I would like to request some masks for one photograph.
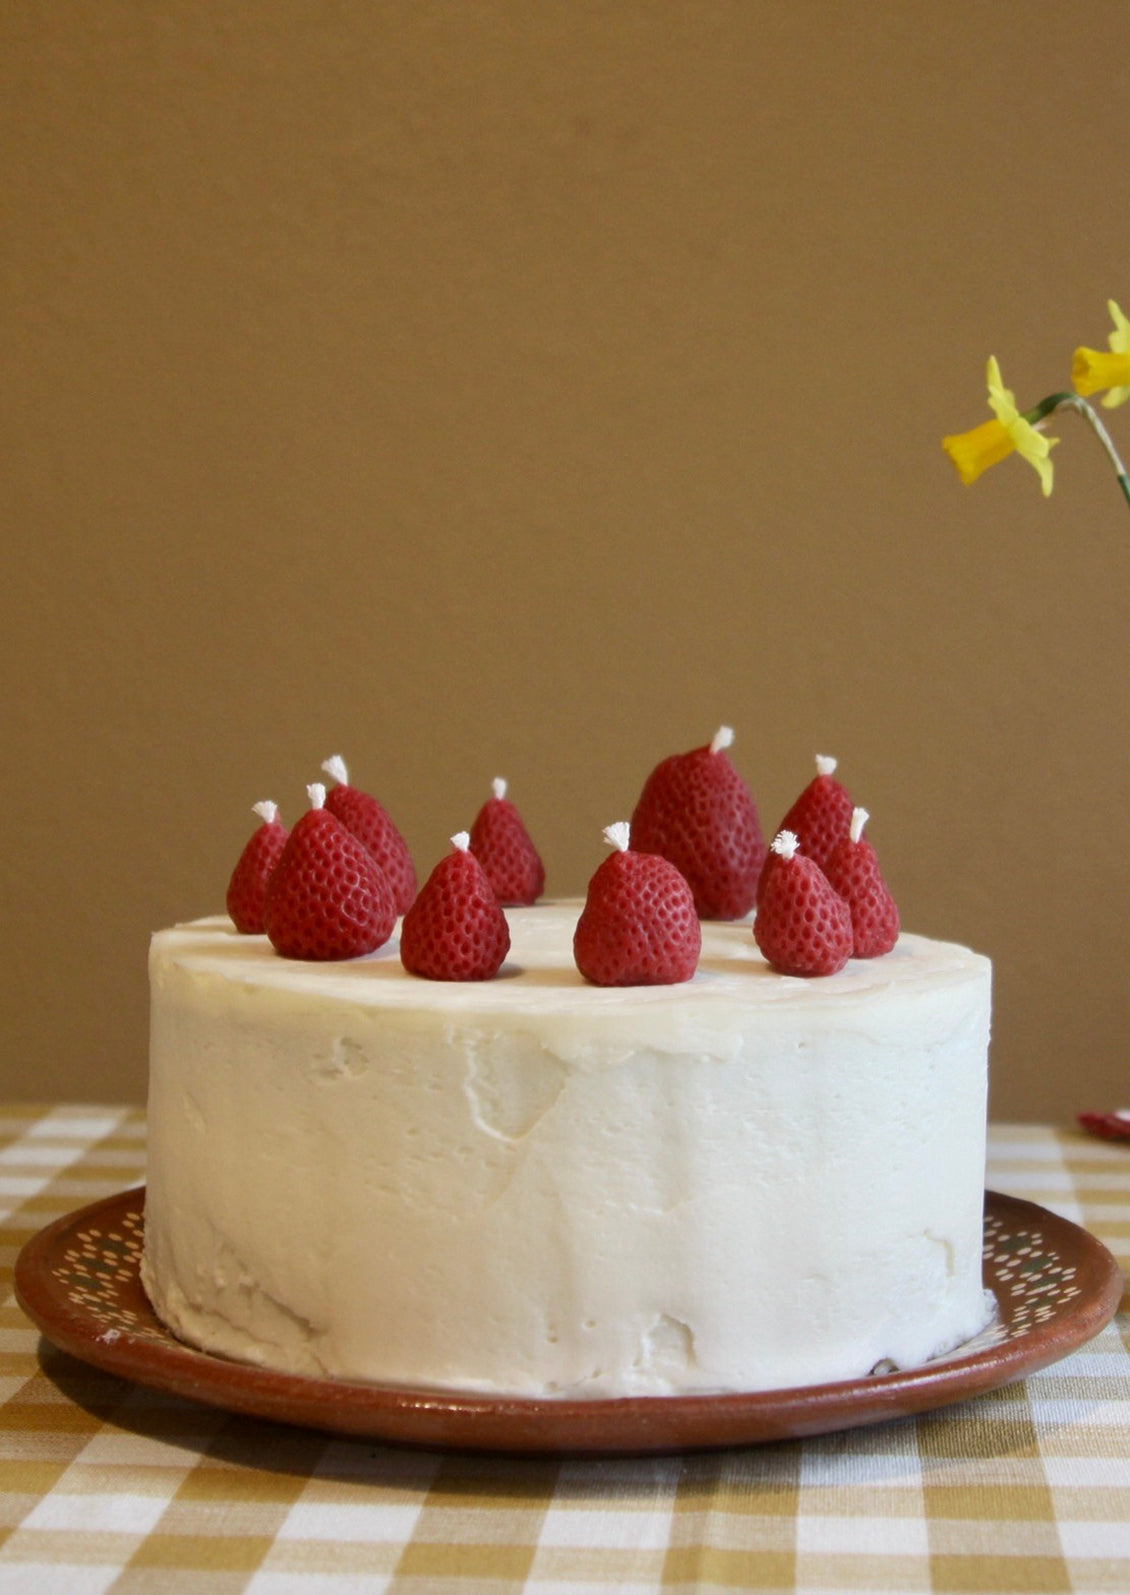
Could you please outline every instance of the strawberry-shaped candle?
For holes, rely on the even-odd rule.
[[[789,831],[797,836],[800,851],[823,869],[831,850],[849,832],[853,805],[851,797],[843,786],[834,776],[838,761],[830,756],[816,755],[817,774],[795,801],[778,828],[778,832]]]
[[[852,919],[847,905],[833,889],[818,865],[799,851],[797,836],[784,830],[775,837],[770,850],[772,860],[752,931],[765,960],[781,974],[800,976],[831,975],[842,969],[853,953]]]
[[[517,906],[528,906],[535,903],[544,890],[545,874],[543,863],[527,831],[517,808],[507,796],[507,781],[496,777],[492,783],[492,797],[485,802],[475,819],[470,832],[470,851],[479,861],[500,903]]]
[[[732,729],[723,725],[710,744],[663,760],[649,775],[631,818],[632,847],[641,853],[658,854],[674,864],[690,885],[698,915],[705,919],[731,920],[744,916],[753,906],[766,850],[754,799],[725,750],[734,742]]]
[[[598,986],[673,984],[689,980],[694,974],[701,947],[701,929],[691,888],[674,864],[659,855],[632,849],[630,826],[622,821],[605,829],[605,839],[614,850],[596,870],[589,883],[586,902],[574,933],[574,958],[581,975]]]
[[[400,956],[405,969],[416,976],[443,981],[482,981],[496,976],[509,950],[510,938],[506,919],[483,868],[469,849],[470,835],[464,831],[452,837],[453,850],[439,861],[401,922]]]
[[[407,844],[388,813],[375,797],[349,784],[347,766],[340,755],[334,755],[324,761],[321,767],[337,784],[327,794],[324,807],[366,846],[387,878],[398,914],[406,911],[416,895],[416,872]]]
[[[831,886],[849,906],[853,930],[853,957],[872,958],[891,951],[898,939],[899,929],[898,909],[883,879],[874,849],[862,833],[869,816],[865,809],[857,807],[853,809],[849,835],[834,846],[825,866],[825,873]]]
[[[249,934],[261,934],[264,930],[264,908],[268,880],[283,851],[289,834],[278,818],[278,806],[270,800],[254,804],[252,811],[260,816],[262,823],[249,838],[232,873],[226,895],[226,908],[238,932]]]
[[[266,932],[273,946],[284,957],[307,960],[345,960],[374,951],[388,940],[395,925],[396,911],[388,881],[367,848],[325,807],[325,787],[317,782],[306,789],[312,806],[296,823],[268,883],[264,915]]]

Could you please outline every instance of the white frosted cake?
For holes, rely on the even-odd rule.
[[[151,951],[152,1035],[144,1284],[160,1317],[184,1340],[214,1353],[309,1376],[479,1393],[587,1398],[769,1389],[856,1378],[885,1363],[913,1366],[977,1333],[988,1317],[981,1267],[990,963],[964,948],[903,934],[893,952],[816,981],[781,976],[764,964],[747,924],[705,923],[698,971],[687,984],[619,989],[588,986],[572,963],[578,903],[508,910],[513,946],[499,978],[475,984],[425,981],[404,973],[394,939],[373,956],[333,965],[292,962],[219,917],[157,933]]]

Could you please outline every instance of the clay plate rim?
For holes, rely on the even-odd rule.
[[[138,1261],[145,1192],[141,1186],[101,1200],[54,1221],[25,1244],[15,1266],[15,1288],[20,1306],[48,1340],[64,1351],[111,1374],[233,1412],[371,1440],[426,1448],[559,1455],[634,1455],[729,1447],[810,1436],[916,1414],[991,1391],[1060,1359],[1097,1334],[1118,1309],[1123,1287],[1118,1265],[1106,1247],[1084,1229],[1031,1202],[987,1191],[985,1283],[997,1300],[999,1317],[994,1344],[981,1336],[939,1360],[911,1369],[844,1382],[747,1394],[631,1398],[590,1401],[502,1398],[331,1381],[278,1373],[200,1352],[180,1342],[156,1319],[140,1284]],[[109,1262],[76,1293],[67,1276],[78,1248],[91,1258],[91,1230],[116,1244]],[[116,1245],[132,1230],[131,1251]]]

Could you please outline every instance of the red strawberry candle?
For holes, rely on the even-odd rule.
[[[348,959],[374,951],[387,941],[395,924],[396,912],[390,887],[381,869],[361,842],[325,807],[325,787],[317,782],[306,788],[312,807],[296,823],[268,883],[264,914],[266,932],[275,950],[288,958],[319,961]]]
[[[500,903],[515,906],[532,906],[543,893],[545,882],[544,866],[515,805],[507,796],[507,781],[497,776],[492,783],[492,796],[479,811],[470,831],[470,851],[479,861]]]
[[[273,801],[264,801],[254,804],[252,812],[258,814],[263,822],[252,834],[244,848],[230,878],[226,898],[227,911],[238,931],[247,934],[261,934],[264,930],[264,910],[268,881],[284,849],[289,833],[280,821],[278,807]]]
[[[865,809],[856,806],[852,813],[849,835],[835,845],[825,865],[825,872],[830,884],[848,905],[853,926],[853,957],[868,958],[880,956],[892,950],[899,936],[899,916],[897,907],[883,879],[874,849],[862,833],[869,816]]]
[[[451,838],[453,850],[438,863],[404,917],[401,928],[400,954],[403,967],[411,974],[439,981],[484,981],[496,975],[509,951],[510,937],[506,918],[481,864],[469,849],[470,835],[463,830]]]
[[[759,877],[765,857],[765,846],[755,803],[749,790],[726,753],[735,738],[731,727],[721,726],[708,745],[663,760],[649,775],[631,818],[632,847],[641,852],[661,855],[677,868],[691,888],[698,915],[704,919],[730,920],[743,917],[754,905]]]
[[[770,846],[771,864],[754,923],[754,937],[766,961],[780,973],[797,976],[831,975],[841,970],[852,955],[853,937],[850,909],[835,891],[816,862],[800,852],[796,833],[780,831]]]
[[[834,776],[838,761],[832,756],[816,755],[817,775],[801,793],[781,822],[778,832],[789,831],[797,836],[800,850],[823,869],[833,846],[848,834],[853,806],[849,793]]]
[[[689,980],[695,972],[701,946],[701,929],[689,885],[674,865],[660,856],[630,849],[630,826],[622,821],[605,829],[604,837],[614,851],[594,873],[574,936],[574,959],[581,974],[594,985],[607,986],[674,984]]]
[[[414,899],[416,891],[416,872],[407,844],[388,813],[375,797],[349,784],[347,766],[340,755],[333,755],[320,766],[337,784],[326,795],[325,807],[368,849],[388,880],[398,915],[404,913]]]

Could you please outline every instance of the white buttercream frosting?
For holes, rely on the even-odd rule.
[[[576,972],[570,951],[578,903],[507,910],[513,945],[499,978],[482,984],[421,981],[402,970],[395,939],[370,957],[339,964],[292,963],[219,917],[157,933],[151,948],[152,1033],[144,1283],[160,1316],[183,1338],[210,1351],[289,1371],[391,1384],[523,1395],[607,1396],[775,1388],[860,1376],[885,1360],[912,1366],[978,1332],[987,1316],[980,1269],[990,971],[988,961],[962,948],[904,934],[893,952],[814,981],[776,975],[762,960],[747,924],[704,923],[702,957],[694,980],[672,987],[593,988]]]

